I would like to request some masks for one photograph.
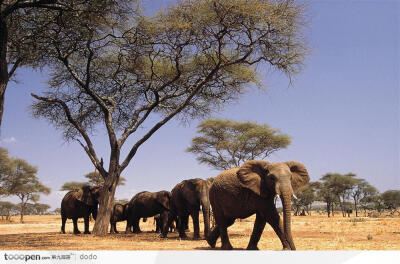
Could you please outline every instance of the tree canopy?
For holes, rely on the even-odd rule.
[[[39,196],[41,193],[48,194],[50,193],[50,189],[42,184],[37,177],[37,173],[38,169],[22,159],[18,159],[10,157],[8,155],[4,150],[0,150],[2,157],[7,162],[2,165],[5,167],[4,172],[0,176],[0,194],[4,196],[17,196],[21,201],[20,208],[21,216],[20,221],[23,222],[24,211],[26,208],[26,204],[30,201],[35,203],[39,200]]]
[[[259,159],[263,159],[267,157],[272,153],[286,147],[290,144],[291,140],[289,136],[281,133],[278,129],[272,129],[266,124],[259,125],[253,122],[237,122],[229,120],[223,120],[219,119],[213,120],[208,119],[200,123],[197,132],[201,135],[192,139],[191,145],[186,151],[197,155],[197,160],[201,163],[207,164],[213,168],[219,170],[227,169],[240,166],[244,162],[248,160]]]
[[[239,98],[249,83],[258,82],[257,66],[263,64],[291,76],[301,69],[307,50],[303,36],[304,16],[304,7],[296,2],[284,0],[271,1],[259,0],[185,0],[150,18],[142,14],[134,1],[120,1],[100,15],[86,10],[54,12],[46,17],[53,22],[47,24],[40,39],[43,44],[39,51],[43,65],[48,66],[51,73],[48,90],[41,96],[32,94],[38,101],[32,105],[34,116],[45,118],[63,132],[65,139],[79,142],[96,168],[105,180],[98,217],[94,229],[94,234],[105,234],[111,212],[109,208],[112,204],[119,175],[128,165],[142,144],[164,125],[173,118],[188,120],[204,116],[228,102]],[[92,143],[91,135],[99,128],[106,128],[111,152],[108,169],[104,168]],[[133,145],[129,146],[126,157],[121,157],[121,149],[129,137],[137,132],[139,128],[143,128]],[[102,1],[90,2],[87,7],[95,4],[100,6]],[[33,20],[29,26],[36,27],[38,22]]]

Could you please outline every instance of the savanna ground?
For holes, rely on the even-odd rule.
[[[205,240],[180,240],[177,233],[169,233],[167,239],[160,238],[158,233],[152,232],[155,228],[151,217],[146,223],[141,222],[142,234],[124,234],[125,222],[118,223],[117,228],[122,233],[98,237],[91,235],[72,235],[72,220],[67,221],[66,230],[67,234],[60,234],[60,227],[61,223],[60,216],[54,215],[45,215],[43,216],[25,216],[25,224],[18,224],[18,216],[12,217],[14,222],[8,223],[0,222],[0,250],[32,250],[36,249],[49,250],[173,250],[209,250],[210,248]],[[292,228],[295,244],[298,250],[400,250],[400,218],[379,218],[357,217],[344,218],[338,214],[330,218],[325,215],[319,215],[315,213],[311,216],[296,216],[292,218]],[[252,231],[254,216],[245,220],[237,221],[228,230],[231,242],[235,249],[245,249]],[[268,223],[259,242],[259,249],[264,250],[281,250],[281,243]],[[83,232],[83,218],[79,222],[79,229]],[[192,237],[193,233],[189,231],[188,236]],[[217,241],[217,249],[220,245],[220,240]],[[90,229],[94,223],[90,222]],[[191,222],[189,228],[193,230]]]

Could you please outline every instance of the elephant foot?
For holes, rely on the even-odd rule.
[[[65,234],[65,230],[61,230],[61,234]]]
[[[198,235],[194,235],[193,240],[201,240],[201,237]]]
[[[231,244],[229,243],[225,244],[224,243],[221,247],[221,250],[232,250],[233,248]]]
[[[258,245],[247,245],[249,246],[245,249],[248,250],[258,250],[260,249],[256,246]]]
[[[184,235],[179,235],[179,238],[183,240],[187,240],[188,238],[186,234]]]
[[[85,231],[84,234],[91,234],[91,232],[89,231]]]
[[[78,230],[74,230],[74,234],[80,234],[82,233]]]
[[[127,230],[126,229],[125,234],[131,234],[134,233],[130,230]]]
[[[114,233],[119,234],[119,231],[115,231]]]

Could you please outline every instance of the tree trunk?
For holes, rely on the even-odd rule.
[[[103,186],[102,193],[100,197],[99,209],[97,215],[95,223],[93,230],[93,235],[106,235],[108,231],[108,227],[110,220],[113,205],[114,201],[114,197],[119,177],[119,172],[115,172],[113,173],[109,173],[107,177]]]
[[[354,203],[355,209],[356,217],[358,217],[358,212],[357,201],[358,200],[354,199]]]
[[[1,129],[2,118],[3,114],[4,106],[5,93],[9,79],[8,76],[7,50],[8,35],[8,31],[6,22],[4,17],[1,16],[0,19],[0,127]]]
[[[327,212],[329,218],[330,216],[330,203],[327,202]]]
[[[20,223],[23,223],[24,210],[24,206],[21,205],[20,219]]]

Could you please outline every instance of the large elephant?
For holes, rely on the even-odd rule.
[[[110,218],[110,223],[111,227],[110,229],[110,233],[118,233],[117,229],[116,228],[116,223],[118,222],[127,220],[127,213],[128,203],[123,204],[119,203],[116,203],[113,208],[112,214]]]
[[[236,218],[244,219],[256,213],[256,218],[251,237],[247,249],[258,249],[257,245],[267,221],[274,230],[283,245],[283,249],[288,249],[295,250],[295,246],[292,238],[291,227],[291,199],[295,192],[309,182],[309,175],[305,166],[300,163],[292,161],[279,163],[271,163],[264,161],[251,160],[244,163],[241,167],[228,170],[223,172],[215,178],[210,190],[210,200],[216,222],[216,226],[211,231],[207,239],[209,245],[214,248],[218,237],[221,236],[222,245],[220,249],[232,249],[226,228],[233,224]],[[278,194],[281,199],[283,207],[283,225],[275,206],[274,199]]]
[[[199,216],[200,204],[202,207],[204,222],[204,233],[206,238],[209,232],[210,214],[209,192],[206,181],[202,179],[197,178],[193,179],[185,180],[179,183],[172,189],[171,194],[170,215],[172,215],[172,219],[177,217],[182,221],[179,221],[178,228],[180,238],[186,238],[185,229],[185,224],[187,221],[189,214],[192,218],[194,231],[194,239],[200,239],[199,230]],[[168,230],[164,229],[162,236],[167,237]],[[170,218],[168,222],[169,224],[172,220]]]
[[[80,232],[78,229],[77,222],[78,218],[84,218],[85,231],[83,232],[86,234],[90,234],[89,229],[89,216],[92,215],[94,220],[96,220],[99,200],[101,187],[97,186],[85,186],[80,189],[68,192],[64,197],[61,203],[61,215],[62,221],[61,232],[65,234],[65,225],[67,218],[73,219],[74,230],[74,234],[79,234]]]
[[[167,214],[170,207],[170,203],[171,193],[167,191],[163,190],[158,192],[146,192],[148,191],[141,192],[135,195],[128,204],[127,212],[127,220],[126,233],[131,233],[131,227],[133,227],[133,233],[140,233],[141,231],[139,226],[139,222],[140,218],[145,217],[151,217],[157,214],[161,214],[165,220],[163,224],[163,228],[165,226],[168,218]]]

